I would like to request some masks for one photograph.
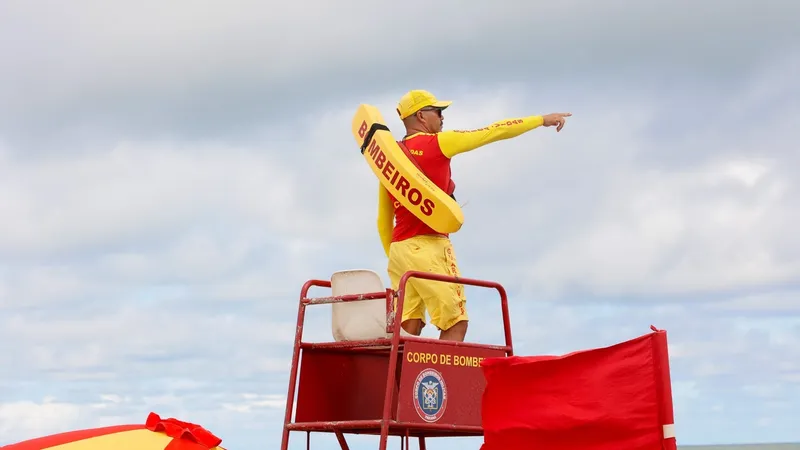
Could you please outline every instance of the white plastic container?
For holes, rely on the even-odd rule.
[[[365,340],[391,337],[391,333],[386,332],[387,317],[386,298],[382,298],[350,302],[332,303],[332,333],[335,341]],[[336,272],[331,277],[331,288],[333,296],[374,293],[379,292],[385,292],[385,288],[379,275],[374,271],[362,269],[355,269]]]

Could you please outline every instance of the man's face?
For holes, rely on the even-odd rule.
[[[431,133],[437,133],[442,131],[443,127],[443,112],[440,108],[430,107],[426,107],[419,110],[417,113],[418,120],[422,123],[427,131]]]

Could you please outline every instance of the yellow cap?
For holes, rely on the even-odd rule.
[[[432,106],[438,108],[445,109],[453,102],[449,101],[440,101],[431,93],[425,90],[411,90],[402,97],[398,104],[397,111],[401,119],[405,119],[413,114],[423,108]]]

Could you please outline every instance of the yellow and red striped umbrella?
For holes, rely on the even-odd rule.
[[[154,413],[150,413],[145,424],[120,425],[73,431],[51,435],[0,447],[0,450],[160,450],[226,450],[220,446],[222,440],[201,426],[171,418],[163,419]]]

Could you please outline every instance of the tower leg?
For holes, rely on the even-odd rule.
[[[335,433],[337,439],[339,443],[342,450],[349,450],[349,447],[343,434],[341,431],[337,430]]]

